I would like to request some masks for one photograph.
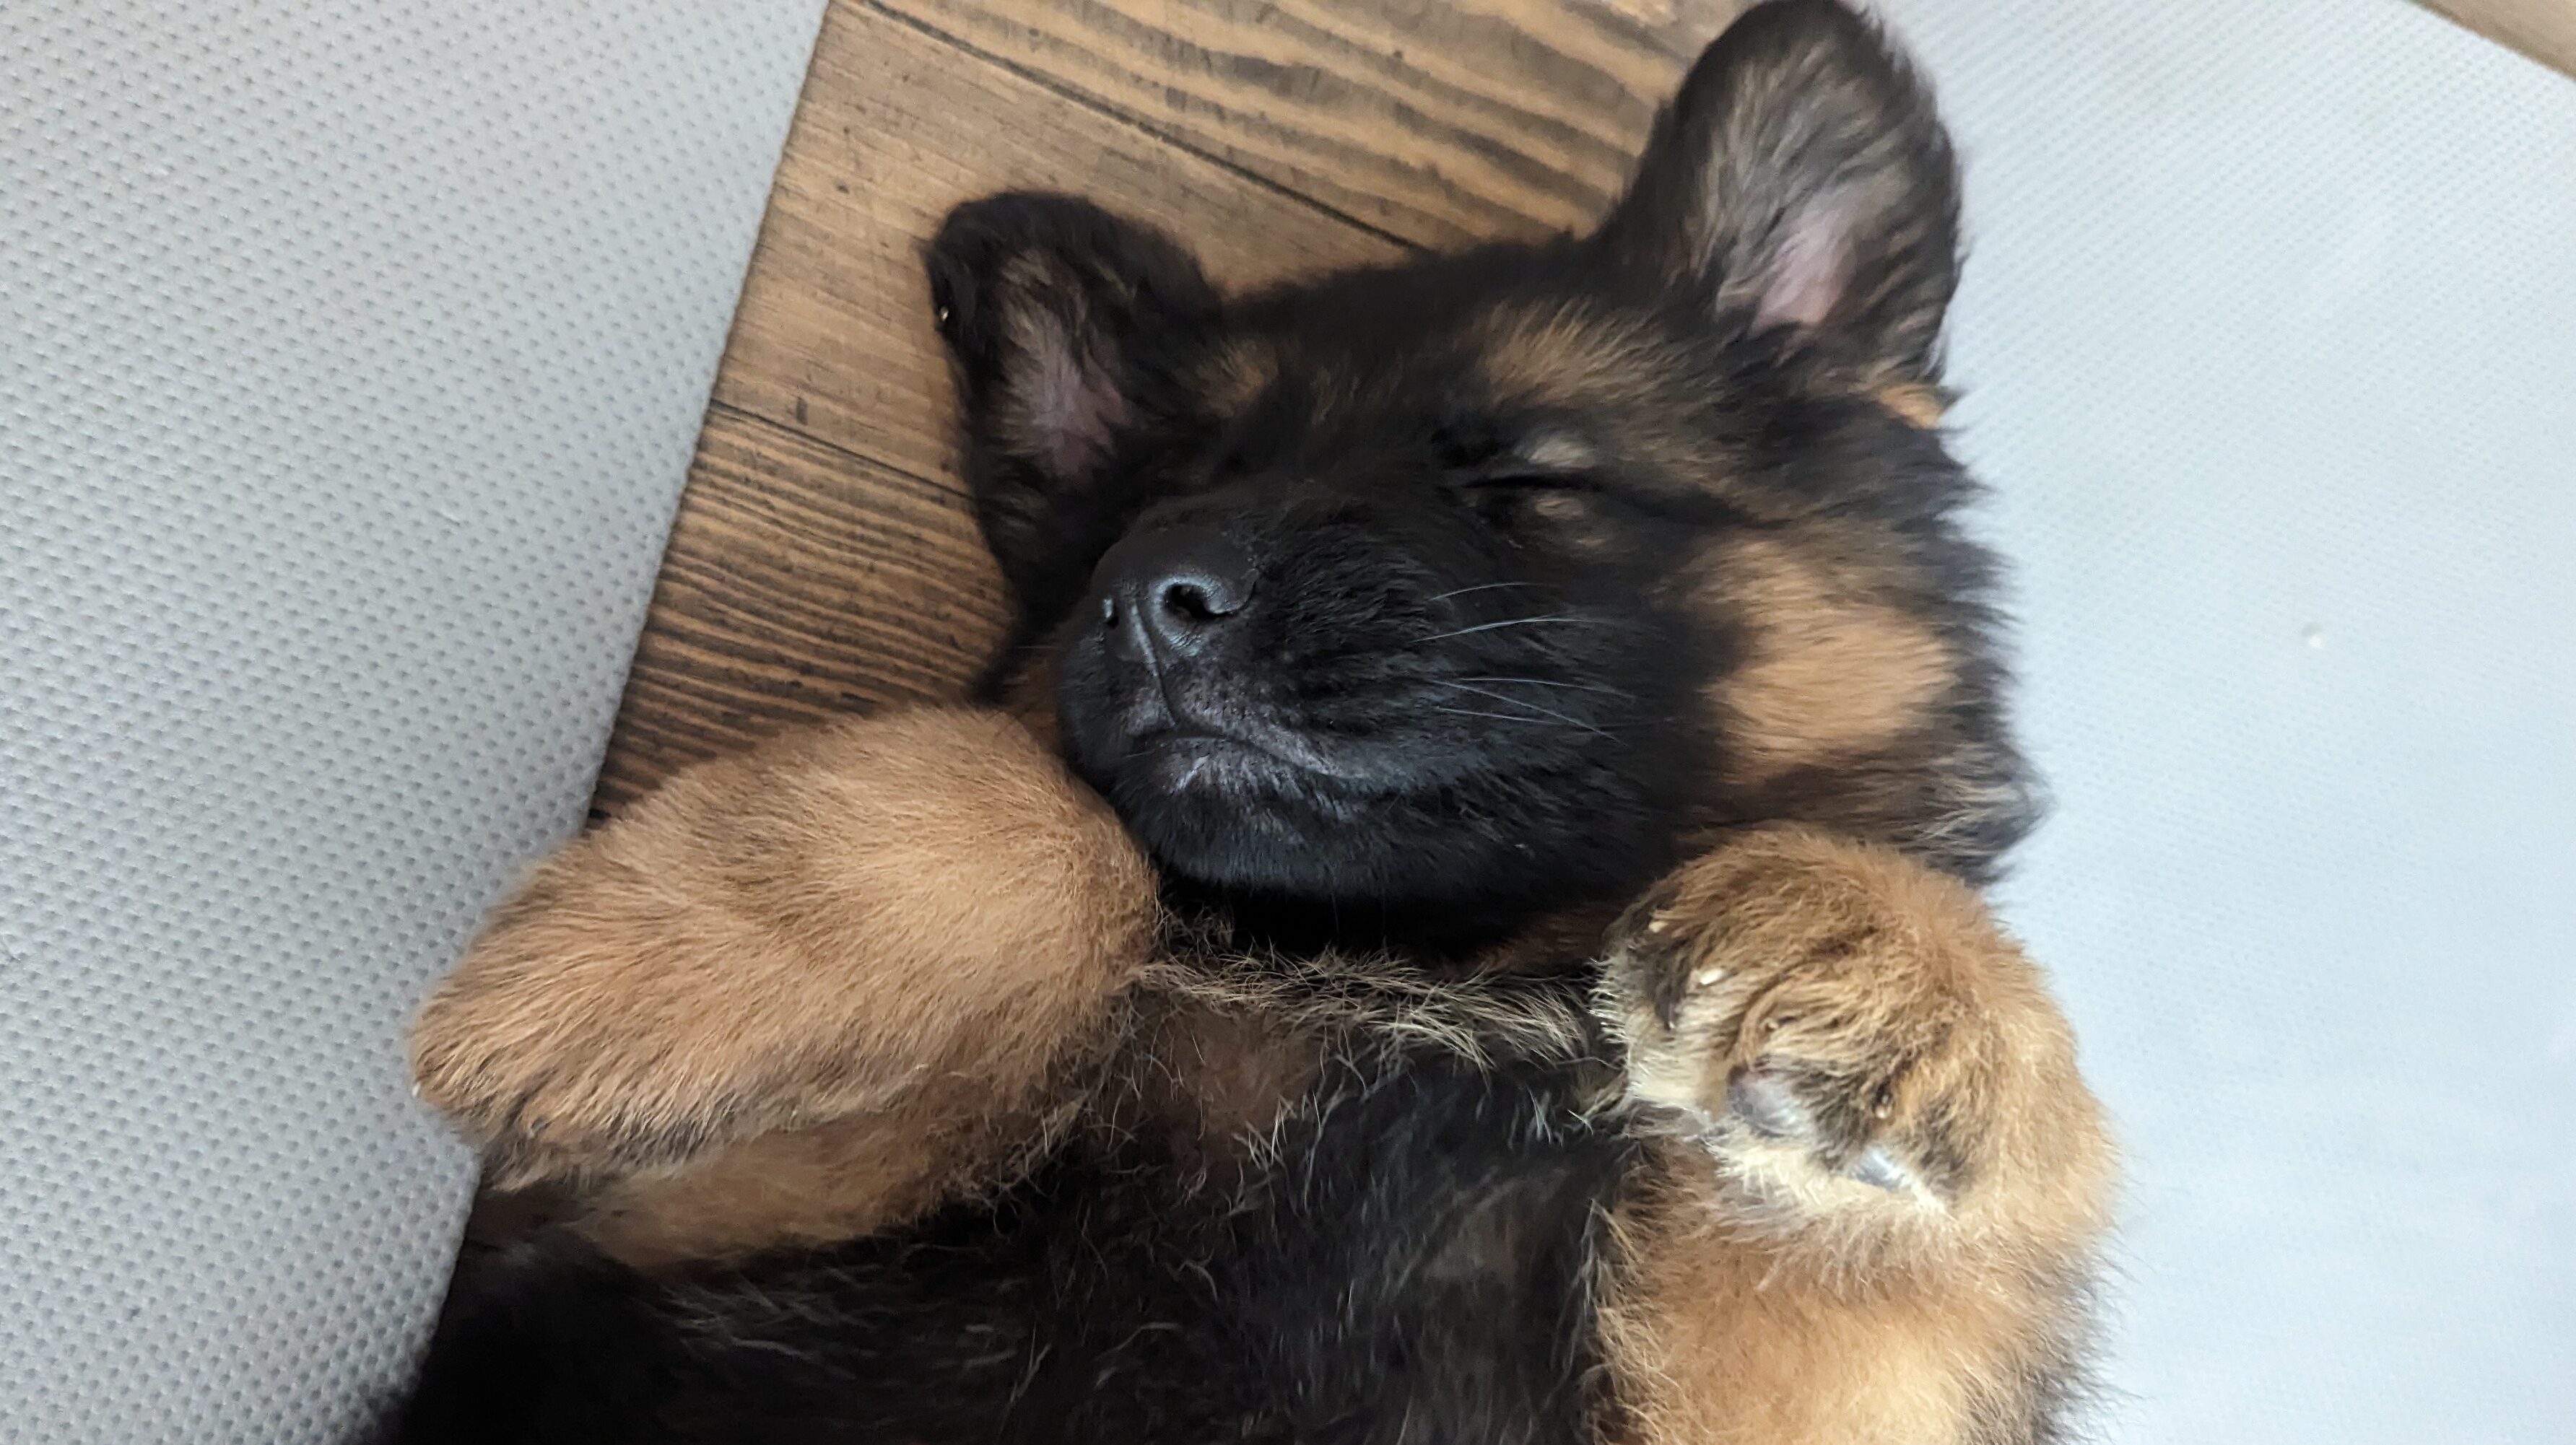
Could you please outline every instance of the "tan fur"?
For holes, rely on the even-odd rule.
[[[1947,410],[1947,402],[1936,388],[1920,384],[1898,383],[1880,388],[1875,395],[1880,404],[1900,419],[1917,428],[1927,430],[1939,427]]]
[[[1584,1055],[1591,1035],[1587,1023],[1556,991],[1496,969],[1430,969],[1402,957],[1329,951],[1310,956],[1241,953],[1210,937],[1180,927],[1167,939],[1163,956],[1140,984],[1141,991],[1168,1001],[1260,1020],[1266,1030],[1328,1039],[1345,1055],[1365,1053],[1373,1045],[1387,1048],[1428,1047],[1477,1064],[1511,1056],[1568,1061]]]
[[[1829,541],[1808,529],[1806,546],[1767,535],[1733,539],[1712,550],[1702,567],[1706,604],[1741,627],[1745,660],[1711,689],[1735,782],[1756,783],[1793,769],[1860,757],[1886,747],[1917,728],[1954,680],[1957,660],[1933,629],[1897,607],[1869,597],[1867,576],[1840,573],[1829,560]]]
[[[1678,388],[1691,372],[1670,350],[1670,343],[1633,318],[1562,304],[1511,303],[1490,308],[1467,335],[1488,386],[1505,406],[1540,408],[1586,418],[1594,438],[1550,438],[1553,447],[1590,449],[1594,441],[1616,454],[1633,486],[1669,485],[1692,494],[1720,493],[1747,515],[1767,520],[1788,520],[1796,512],[1773,493],[1738,485],[1726,457],[1711,455],[1703,438],[1670,422],[1706,400]]]
[[[1027,1112],[1081,1041],[1095,1037],[1148,956],[1157,910],[1151,870],[1110,813],[1014,722],[988,712],[931,708],[785,736],[747,755],[701,766],[540,866],[426,1004],[413,1035],[414,1072],[424,1096],[489,1145],[496,1183],[609,1176],[681,1162],[721,1143],[864,1113],[898,1133],[951,1136],[974,1120]]]
[[[605,1253],[647,1269],[737,1258],[780,1246],[824,1246],[898,1226],[947,1201],[989,1190],[1021,1177],[1095,1103],[1115,1053],[1134,1035],[1122,1003],[1106,1025],[1090,1018],[1067,1018],[1080,1032],[1068,1036],[1047,1076],[1031,1086],[1008,1075],[959,1069],[924,1076],[903,1107],[870,1111],[748,1138],[671,1168],[648,1170],[610,1180],[576,1202],[569,1221]]]
[[[1562,432],[1547,432],[1538,435],[1523,443],[1516,451],[1517,459],[1530,466],[1548,471],[1574,473],[1600,463],[1601,456],[1598,450],[1578,436]]]
[[[1524,515],[1547,530],[1541,534],[1557,546],[1577,555],[1614,556],[1621,542],[1620,534],[1606,522],[1597,499],[1575,491],[1538,491],[1523,502]]]
[[[828,1244],[895,1227],[946,1200],[1010,1179],[1023,1159],[1054,1137],[1063,1120],[993,1113],[979,1085],[951,1079],[948,1099],[766,1134],[727,1146],[679,1167],[630,1175],[610,1182],[582,1201],[573,1225],[606,1253],[643,1269],[729,1259],[780,1246]]]
[[[1518,304],[1495,307],[1486,317],[1477,341],[1479,364],[1500,395],[1534,405],[1576,411],[1637,402],[1650,394],[1674,368],[1649,333],[1626,318],[1570,306],[1532,306]]]
[[[1202,403],[1213,416],[1230,417],[1242,411],[1277,378],[1281,361],[1271,343],[1262,338],[1237,336],[1211,351],[1200,365],[1197,391]]]
[[[1635,476],[1681,479],[1688,488],[1725,490],[1750,512],[1761,509],[1760,496],[1735,496],[1722,458],[1711,458],[1701,441],[1671,426],[1668,418],[1699,400],[1673,391],[1677,378],[1688,374],[1662,338],[1632,318],[1570,305],[1512,303],[1491,308],[1468,335],[1488,385],[1504,404],[1585,416],[1630,464]],[[1584,445],[1580,438],[1555,438],[1558,447]]]
[[[890,1227],[943,1200],[1006,1182],[1088,1108],[1101,1110],[1116,1127],[1158,1131],[1205,1174],[1224,1177],[1261,1154],[1332,1051],[1353,1059],[1425,1045],[1480,1063],[1502,1052],[1570,1060],[1588,1047],[1587,1025],[1553,993],[1514,984],[1514,971],[1592,949],[1608,919],[1592,912],[1558,919],[1454,972],[1433,973],[1394,958],[1329,954],[1315,959],[1244,955],[1186,923],[1167,927],[1150,965],[1084,1049],[1068,1050],[1054,1080],[1015,1108],[974,1074],[929,1080],[909,1106],[748,1139],[675,1168],[649,1170],[615,1180],[578,1203],[576,1226],[609,1253],[645,1268],[739,1256],[780,1244],[824,1244]]]
[[[2096,1107],[2077,1074],[2071,1037],[2039,977],[1968,889],[1893,852],[1792,825],[1749,830],[1659,885],[1620,925],[1604,997],[1605,1020],[1630,1041],[1629,1098],[1661,1142],[1620,1215],[1603,1294],[1606,1361],[1633,1440],[1649,1445],[1931,1445],[1978,1440],[1982,1420],[2011,1411],[2074,1343],[2081,1279],[2107,1218],[2114,1162]],[[1767,1138],[1731,1109],[1729,1086],[1748,1071],[1801,1080],[1814,1130]],[[1870,1148],[1902,1166],[1899,1188],[1853,1178],[1852,1162]]]
[[[1684,1196],[1630,1206],[1613,1223],[1618,1273],[1599,1320],[1623,1417],[1614,1437],[1629,1445],[1947,1445],[1985,1439],[1982,1422],[2006,1412],[2033,1372],[2025,1353],[2060,1323],[2064,1307],[2046,1295],[1974,1275],[1934,1282],[1904,1281],[1867,1294],[1827,1288],[1783,1265],[1762,1243],[1737,1238],[1700,1202]]]

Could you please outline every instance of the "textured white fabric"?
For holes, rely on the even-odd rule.
[[[40,2],[0,5],[0,1440],[12,1442],[294,1442],[336,1439],[400,1378],[439,1302],[472,1166],[404,1092],[398,1036],[419,991],[518,866],[580,820],[819,18],[820,0],[480,1],[406,5]]]
[[[2112,1438],[2140,1442],[2559,1445],[2576,1438],[2576,84],[2396,0],[1886,0],[1891,21],[1924,55],[1965,147],[1974,252],[1953,335],[1960,444],[1996,489],[1990,531],[2018,563],[2028,729],[2059,803],[2006,894],[2010,913],[2058,978],[2135,1170],[2114,1296]]]

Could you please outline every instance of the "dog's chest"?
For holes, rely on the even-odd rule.
[[[1587,1118],[1583,1070],[1521,1061],[1478,1065],[1441,1052],[1363,1061],[1309,1044],[1291,1055],[1251,1048],[1229,1069],[1209,1062],[1209,1107],[1256,1099],[1271,1116],[1211,1163],[1209,1154],[1133,1132],[1082,1140],[1037,1180],[1047,1214],[1068,1232],[1045,1253],[1065,1270],[1047,1284],[1056,1297],[1122,1301],[1123,1308],[1054,1323],[1046,1354],[1075,1375],[1192,1382],[1177,1412],[1232,1420],[1239,1438],[1577,1441],[1589,1438],[1590,1285],[1601,1220],[1628,1162],[1625,1142]]]

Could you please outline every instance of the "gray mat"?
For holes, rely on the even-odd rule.
[[[2020,562],[2030,732],[2060,803],[2009,892],[2010,913],[2056,972],[2135,1165],[2116,1314],[2112,1438],[2156,1442],[2557,1445],[2576,1437],[2576,267],[2576,84],[2394,0],[1889,0],[1893,19],[1924,52],[1967,149],[1974,254],[1954,330],[1961,444],[1998,489],[1990,529]]]
[[[332,1440],[400,1376],[436,1308],[470,1184],[471,1163],[406,1097],[397,1038],[417,994],[522,861],[576,824],[598,761],[817,23],[820,0],[264,5],[225,0],[0,6],[0,1441],[287,1442]]]

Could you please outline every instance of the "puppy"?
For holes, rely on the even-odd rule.
[[[1630,191],[1591,235],[1480,249],[1227,297],[1177,243],[1069,197],[1009,194],[961,206],[928,249],[932,311],[954,359],[970,481],[1020,614],[979,705],[856,719],[701,768],[544,864],[425,1007],[413,1047],[423,1093],[486,1147],[493,1179],[574,1190],[582,1214],[463,1278],[397,1434],[408,1441],[1451,1441],[1959,1445],[2057,1440],[2081,1379],[2088,1285],[2114,1166],[2062,1017],[1975,892],[2034,815],[2028,774],[2005,732],[1990,560],[1952,518],[1973,487],[1939,436],[1939,335],[1959,264],[1955,166],[1926,91],[1870,25],[1831,0],[1756,6],[1709,48],[1657,124]]]

